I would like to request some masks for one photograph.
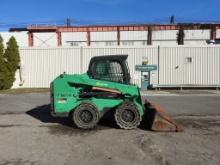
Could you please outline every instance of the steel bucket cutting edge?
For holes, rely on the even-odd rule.
[[[166,114],[164,109],[159,105],[148,101],[149,100],[145,100],[145,105],[144,103],[145,108],[144,121],[144,125],[148,127],[146,128],[149,129],[153,131],[160,132],[181,132],[183,131],[183,127],[175,122],[173,119]]]

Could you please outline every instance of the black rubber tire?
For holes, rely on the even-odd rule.
[[[128,130],[131,129],[137,128],[140,124],[142,119],[140,114],[138,110],[135,105],[131,102],[124,102],[123,104],[118,107],[115,111],[114,117],[117,124],[120,128]]]
[[[100,119],[100,114],[97,108],[93,105],[89,103],[82,103],[73,111],[72,116],[73,121],[76,126],[81,129],[91,129],[95,127],[99,121]]]

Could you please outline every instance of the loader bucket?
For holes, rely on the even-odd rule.
[[[145,105],[144,103],[145,108],[144,121],[144,125],[148,127],[146,128],[149,129],[153,131],[160,132],[181,132],[183,131],[183,127],[175,122],[175,121],[166,114],[164,109],[159,105],[148,101],[149,100],[145,100]]]

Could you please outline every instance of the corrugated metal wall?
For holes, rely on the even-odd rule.
[[[23,68],[22,73],[24,81],[24,87],[49,87],[49,82],[59,75],[60,74],[64,72],[71,73],[81,73],[81,63],[80,48],[64,48],[66,49],[60,48],[49,48],[51,49],[45,48],[21,48],[20,51],[21,61]]]
[[[159,70],[159,85],[164,86],[184,86],[188,85],[195,86],[200,85],[205,86],[220,85],[220,47],[209,46],[205,47],[190,47],[183,46],[179,47],[160,47]]]
[[[21,60],[24,67],[23,71],[23,75],[25,80],[24,87],[48,87],[50,81],[52,81],[55,77],[64,72],[72,74],[75,73],[83,73],[87,71],[88,65],[91,57],[98,55],[128,54],[129,56],[128,61],[133,82],[140,84],[140,73],[135,71],[134,66],[137,64],[141,64],[143,56],[147,56],[150,64],[157,64],[157,47],[142,47],[138,48],[116,47],[109,48],[109,47],[102,48],[94,47],[83,47],[79,48],[51,48],[47,49],[41,48],[21,48],[20,50]],[[157,82],[157,77],[155,73],[152,79],[153,84]],[[18,86],[18,84],[14,84],[14,88]]]
[[[216,46],[188,47],[184,46],[172,47],[163,47],[151,46],[149,47],[90,47],[72,48],[68,47],[64,48],[21,48],[20,52],[23,69],[22,72],[25,82],[23,87],[49,87],[49,84],[55,77],[64,72],[72,74],[82,73],[86,72],[91,57],[98,55],[104,55],[127,54],[129,55],[128,62],[130,69],[132,80],[134,83],[140,85],[141,77],[139,72],[135,71],[135,65],[142,63],[143,56],[147,57],[149,64],[153,64],[158,65],[159,70],[152,73],[151,76],[151,83],[155,86],[169,86],[198,85],[204,85],[208,86],[211,85],[220,86],[220,47]],[[14,87],[18,87],[18,84],[14,84]]]

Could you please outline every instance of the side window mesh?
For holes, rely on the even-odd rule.
[[[95,61],[92,68],[93,76],[94,79],[98,79],[103,80],[116,82],[120,83],[124,83],[123,72],[122,68],[119,62],[115,61]]]

